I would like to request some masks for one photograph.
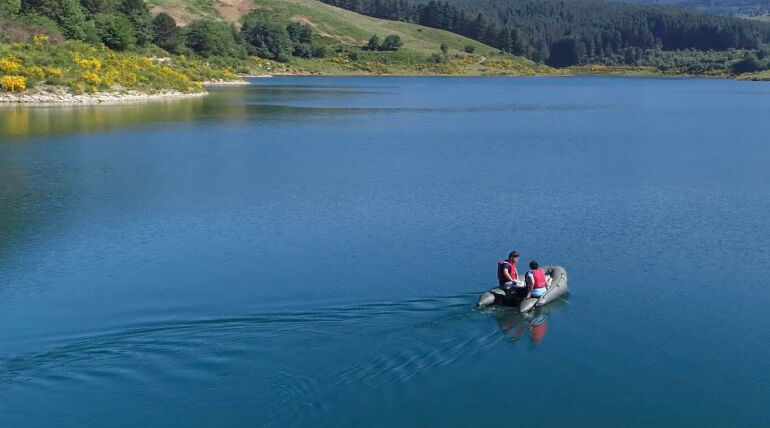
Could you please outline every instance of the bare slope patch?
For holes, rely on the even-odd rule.
[[[252,0],[220,0],[218,5],[214,7],[224,19],[231,22],[239,22],[242,16],[249,12],[251,10],[255,8],[255,6]]]

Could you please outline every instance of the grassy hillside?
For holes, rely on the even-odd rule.
[[[501,53],[495,48],[453,33],[408,23],[377,19],[325,4],[315,0],[212,0],[153,0],[153,12],[167,12],[179,23],[188,23],[197,18],[216,18],[238,24],[245,13],[252,11],[267,21],[283,25],[296,22],[308,25],[313,29],[313,43],[323,46],[327,52],[326,57],[309,59],[292,57],[289,62],[294,69],[314,73],[353,74],[367,73],[400,74],[508,74],[512,75],[557,74],[556,70],[523,58]],[[399,36],[404,44],[401,48],[393,52],[369,51],[361,49],[374,34],[382,38],[392,34]],[[444,54],[440,48],[444,43],[448,50]]]

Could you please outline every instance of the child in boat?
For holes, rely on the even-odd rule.
[[[537,298],[544,296],[547,292],[547,288],[548,282],[545,274],[536,261],[531,261],[529,264],[530,271],[527,272],[526,277],[526,281],[527,293],[526,298],[534,297]]]

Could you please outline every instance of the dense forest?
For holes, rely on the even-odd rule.
[[[323,0],[328,3],[376,17],[411,22],[452,31],[483,42],[502,50],[560,67],[588,63],[667,66],[659,62],[663,58],[672,58],[660,52],[689,50],[710,51],[744,50],[743,54],[749,59],[750,67],[762,67],[761,60],[765,57],[763,47],[770,39],[770,23],[718,16],[711,16],[695,11],[669,6],[647,6],[612,3],[589,0],[453,0],[422,3],[405,0]]]
[[[684,7],[698,9],[709,13],[725,15],[748,16],[756,16],[767,15],[770,10],[770,0],[620,0],[627,3],[642,4],[672,4]]]

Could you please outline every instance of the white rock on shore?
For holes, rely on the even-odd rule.
[[[45,105],[82,105],[105,104],[115,104],[177,98],[200,97],[208,94],[207,92],[185,93],[177,91],[161,91],[154,93],[144,93],[136,91],[116,92],[99,92],[92,94],[73,94],[62,88],[54,88],[52,89],[34,89],[19,93],[0,93],[0,105],[22,104]]]
[[[202,86],[236,86],[249,85],[252,83],[245,80],[216,80],[212,81],[206,81],[202,82]]]

